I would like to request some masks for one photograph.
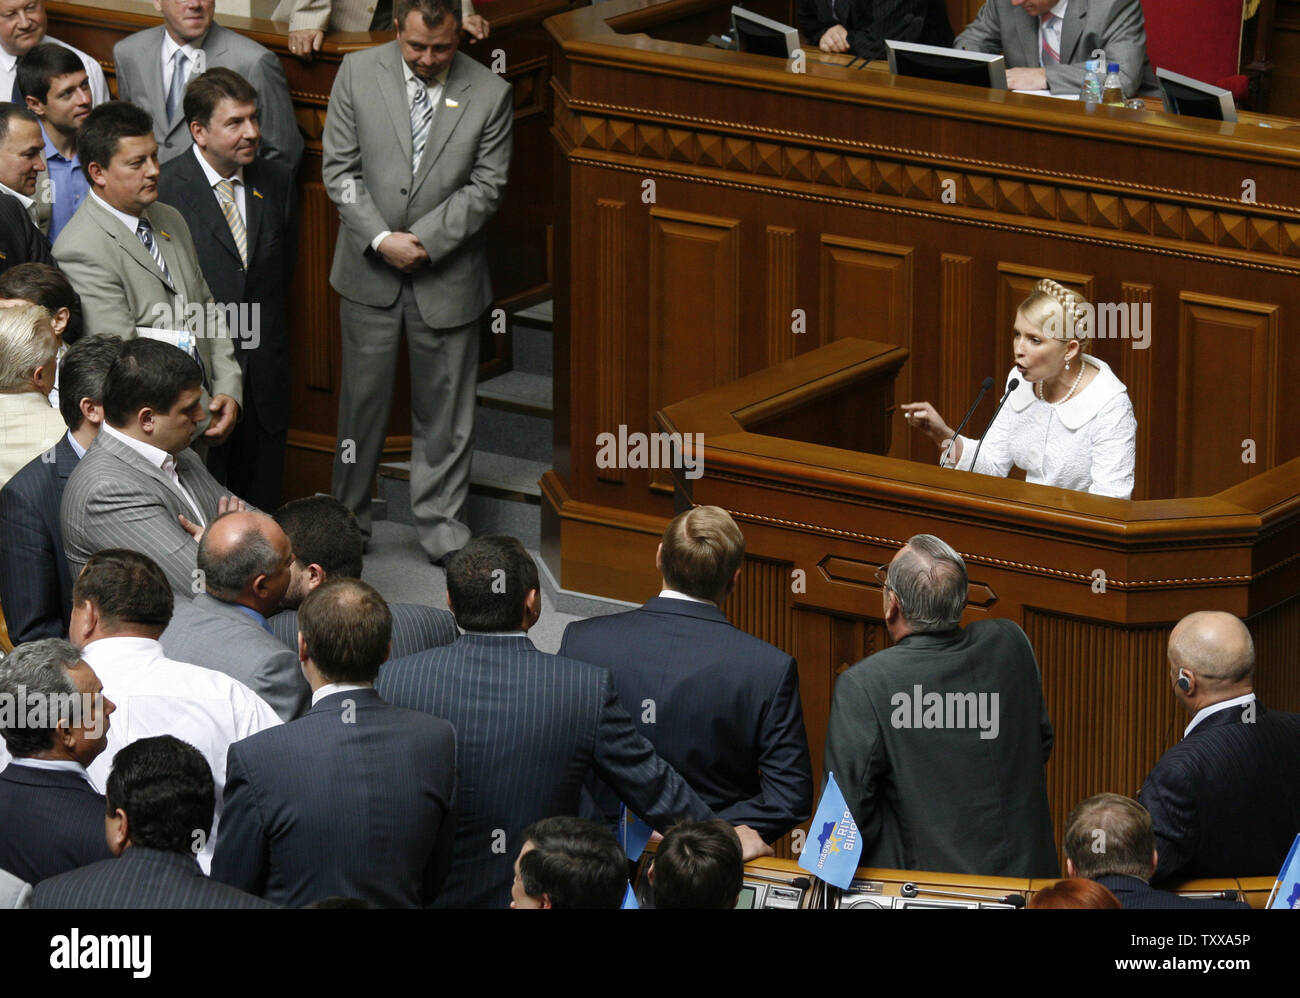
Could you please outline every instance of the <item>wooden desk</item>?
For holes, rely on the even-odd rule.
[[[288,54],[285,23],[222,15],[219,23],[248,36],[274,52],[284,68],[306,149],[298,177],[301,211],[299,256],[289,313],[292,365],[292,406],[283,497],[287,499],[329,489],[340,378],[339,300],[328,281],[339,217],[321,182],[321,136],[329,96],[339,64],[347,53],[391,40],[392,33],[337,33],[329,36],[310,64]],[[548,293],[552,181],[549,130],[550,43],[541,28],[542,19],[569,8],[572,0],[496,0],[490,9],[491,33],[486,43],[463,44],[466,53],[490,66],[497,52],[504,61],[504,76],[514,87],[515,108],[510,182],[501,208],[490,225],[488,251],[496,308],[543,298]],[[115,90],[112,46],[126,35],[161,23],[158,13],[144,0],[110,0],[94,3],[48,2],[50,33],[98,58]],[[401,459],[410,449],[409,385],[406,356],[402,354],[385,459]],[[505,370],[510,362],[509,338],[484,331],[481,353],[486,371]]]

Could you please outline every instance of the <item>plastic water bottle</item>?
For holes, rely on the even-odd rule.
[[[1124,98],[1121,79],[1119,75],[1119,64],[1115,62],[1110,62],[1107,67],[1107,71],[1102,88],[1102,102],[1108,105],[1123,106]]]
[[[1090,59],[1085,62],[1085,74],[1081,99],[1089,103],[1102,103],[1102,80],[1101,63],[1096,59]]]

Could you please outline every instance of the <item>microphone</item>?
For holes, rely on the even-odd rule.
[[[982,384],[978,395],[944,449],[940,467],[946,467],[947,458],[955,441],[970,419],[985,393],[992,387],[994,382],[992,377],[986,377]]]
[[[990,421],[981,437],[971,464],[971,470],[974,471],[980,448],[984,439],[997,417],[1010,394],[1020,385],[1020,379],[1012,377],[1008,383],[1005,391]]]
[[[1023,908],[1026,903],[1025,898],[1017,893],[1000,897],[969,893],[945,891],[933,888],[919,886],[912,882],[907,882],[900,887],[900,894],[906,898],[914,898],[922,893],[935,896],[982,901],[1009,905],[1016,908]]]

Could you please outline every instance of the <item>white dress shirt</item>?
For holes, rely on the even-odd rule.
[[[450,69],[450,65],[427,83],[416,76],[403,59],[402,69],[406,87],[408,118],[418,90],[422,87],[426,89],[431,106],[434,111],[430,126],[430,135],[437,118],[439,102],[442,98],[445,82]],[[377,253],[380,244],[391,234],[393,230],[384,230],[371,240],[371,248]],[[426,145],[423,156],[427,157],[431,152]]]
[[[227,751],[231,743],[282,723],[272,708],[247,686],[221,672],[167,659],[158,641],[140,637],[112,637],[95,640],[85,647],[83,657],[103,683],[104,695],[116,705],[109,724],[106,749],[89,767],[90,780],[103,793],[116,753],[136,740],[168,733],[194,746],[206,759],[212,771],[216,797],[215,828],[196,857],[206,874],[209,870],[222,804]]]
[[[164,103],[166,100],[171,82],[173,70],[173,57],[178,50],[184,52],[186,59],[182,88],[182,95],[185,87],[195,74],[206,71],[206,56],[201,47],[206,37],[184,45],[178,45],[168,32],[164,30],[161,51],[161,66]]]
[[[1050,12],[1056,17],[1050,28],[1045,26],[1041,17],[1039,21],[1039,50],[1040,66],[1044,65],[1043,60],[1043,42],[1045,34],[1053,50],[1061,56],[1061,39],[1065,13],[1069,0],[1060,0],[1052,8]],[[1064,62],[1064,56],[1060,61]]]
[[[91,191],[90,196],[96,200],[102,207],[120,221],[134,237],[138,239],[139,217],[130,215],[117,209],[99,197],[97,192]]]
[[[216,185],[220,182],[228,179],[232,184],[235,202],[242,220],[247,223],[246,197],[242,166],[229,178],[222,177],[205,158],[197,145],[192,145],[191,149],[201,168],[219,208],[224,211],[223,200],[216,190]]]
[[[342,692],[369,689],[373,689],[373,684],[335,683],[328,683],[313,692],[311,704],[313,708],[318,702],[326,697]]]
[[[98,61],[86,53],[58,39],[52,37],[47,33],[41,41],[55,43],[74,52],[81,60],[87,72],[91,89],[92,105],[96,106],[111,99],[103,70]],[[0,49],[0,100],[9,101],[12,93],[16,76],[17,57]]]
[[[16,759],[9,757],[5,750],[4,757],[0,759],[0,771],[6,765],[10,764],[37,769],[73,772],[85,779],[90,786],[98,792],[102,792],[94,784],[86,769],[80,763],[73,760],[53,760],[29,758]]]
[[[206,526],[206,520],[193,496],[181,482],[177,471],[176,460],[171,454],[152,445],[128,436],[105,422],[101,426],[100,431],[108,434],[138,453],[153,466],[159,468],[177,488],[190,507],[195,517],[194,522],[202,526]]]
[[[700,598],[693,597],[675,590],[665,588],[659,594],[660,598],[674,599],[703,604],[716,607],[718,605],[712,601]]]
[[[1183,737],[1187,737],[1196,726],[1208,716],[1230,708],[1256,701],[1256,695],[1252,692],[1247,694],[1234,698],[1210,705],[1199,710],[1185,729]]]

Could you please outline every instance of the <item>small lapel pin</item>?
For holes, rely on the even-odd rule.
[[[445,98],[445,106],[449,108],[458,108],[459,106],[458,102],[450,98]]]
[[[170,235],[164,230],[159,229],[160,234],[165,238],[170,239]]]
[[[260,199],[264,199],[260,192],[256,188],[252,188],[252,192],[254,196]]]

